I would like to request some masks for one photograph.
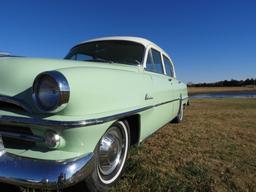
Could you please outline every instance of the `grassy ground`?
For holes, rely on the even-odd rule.
[[[203,93],[225,93],[223,92],[227,93],[242,92],[256,92],[256,87],[189,87],[188,90],[189,90],[189,94],[191,95]]]
[[[155,134],[147,140],[138,148],[133,149],[129,158],[125,173],[119,183],[114,187],[112,191],[193,191],[256,191],[256,99],[207,99],[202,100],[192,100],[191,106],[187,108],[183,124],[170,124],[161,129]]]

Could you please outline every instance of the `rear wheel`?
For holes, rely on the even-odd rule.
[[[96,162],[93,173],[86,182],[88,188],[92,191],[106,191],[117,181],[121,174],[126,160],[130,143],[130,133],[129,126],[127,121],[118,121],[113,123],[102,137],[97,146],[95,154],[96,156]]]
[[[184,114],[184,105],[181,105],[178,113],[176,117],[173,119],[172,123],[178,123],[182,122]]]

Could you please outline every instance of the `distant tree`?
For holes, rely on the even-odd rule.
[[[188,82],[187,85],[188,87],[193,86],[193,82]]]
[[[220,81],[212,83],[208,83],[202,82],[204,83],[198,83],[194,84],[191,82],[188,83],[188,86],[193,87],[223,87],[240,86],[256,86],[256,77],[255,79],[253,78],[248,78],[244,80],[237,80],[233,79],[229,80]]]

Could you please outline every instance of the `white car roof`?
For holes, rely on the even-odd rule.
[[[154,43],[144,38],[139,37],[125,36],[111,36],[109,37],[105,37],[92,39],[85,41],[82,42],[77,45],[79,45],[90,42],[96,41],[113,40],[119,40],[130,41],[142,44],[143,45],[146,47],[150,46],[155,47],[155,48],[160,50],[160,51],[164,52],[164,50],[162,49]]]

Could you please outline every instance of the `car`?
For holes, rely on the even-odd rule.
[[[117,36],[119,37],[107,37],[94,39],[80,43],[72,48],[64,59],[44,59],[12,56],[7,54],[1,54],[0,61],[0,182],[23,187],[29,189],[60,190],[84,181],[88,189],[95,191],[106,191],[117,181],[124,169],[129,149],[132,145],[138,145],[160,128],[171,122],[180,123],[183,118],[183,110],[189,101],[186,84],[177,79],[173,62],[166,52],[158,46],[145,38]]]

